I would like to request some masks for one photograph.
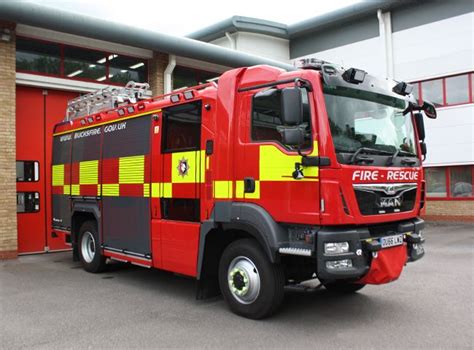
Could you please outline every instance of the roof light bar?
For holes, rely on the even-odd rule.
[[[189,91],[186,91],[183,93],[185,100],[189,100],[194,98],[194,94],[192,90],[187,90]]]
[[[172,95],[171,94],[170,99],[172,103],[176,103],[180,101],[180,95],[178,94],[174,94],[176,95]]]
[[[394,86],[392,90],[393,92],[398,94],[404,96],[411,94],[413,92],[414,86],[410,84],[408,84],[404,82],[399,82]]]
[[[359,84],[363,82],[367,73],[365,71],[358,69],[354,68],[350,68],[343,73],[342,76],[344,80],[350,83],[357,84]]]

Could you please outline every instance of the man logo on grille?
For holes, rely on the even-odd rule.
[[[179,162],[177,169],[180,176],[184,177],[188,175],[189,168],[188,160],[184,158],[182,158]]]

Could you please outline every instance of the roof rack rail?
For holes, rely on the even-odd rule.
[[[116,108],[124,104],[135,103],[139,100],[148,99],[149,91],[149,84],[131,81],[126,84],[126,87],[119,87],[109,86],[68,101],[65,121],[71,121],[75,119],[95,113]]]

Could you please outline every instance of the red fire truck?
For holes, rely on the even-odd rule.
[[[70,100],[66,119],[55,126],[52,163],[53,229],[72,245],[74,256],[89,273],[103,271],[109,258],[150,268],[157,268],[197,278],[197,296],[202,298],[221,293],[232,311],[243,316],[256,319],[271,315],[282,301],[285,288],[316,277],[327,290],[339,293],[355,292],[368,284],[383,284],[397,279],[407,261],[415,261],[424,255],[422,231],[425,223],[418,217],[424,208],[425,190],[421,160],[426,153],[422,112],[434,119],[437,113],[431,103],[419,105],[410,93],[411,86],[402,82],[376,78],[359,69],[346,69],[324,62],[309,62],[301,69],[290,72],[264,65],[230,70],[221,76],[218,82],[187,88],[154,98],[146,98],[146,84],[130,84],[123,88],[109,88]]]

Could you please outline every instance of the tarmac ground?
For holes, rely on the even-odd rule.
[[[356,294],[343,296],[332,295],[323,288],[313,293],[287,292],[280,311],[271,318],[260,321],[246,320],[231,313],[221,297],[199,302],[195,298],[195,280],[156,270],[151,270],[124,264],[113,264],[107,272],[100,274],[87,273],[72,258],[70,252],[23,256],[16,260],[0,261],[0,349],[32,347],[39,348],[211,348],[365,348],[473,348],[474,258],[474,228],[471,224],[429,224],[425,232],[425,258],[406,266],[399,280],[389,284],[377,286],[367,286]]]

